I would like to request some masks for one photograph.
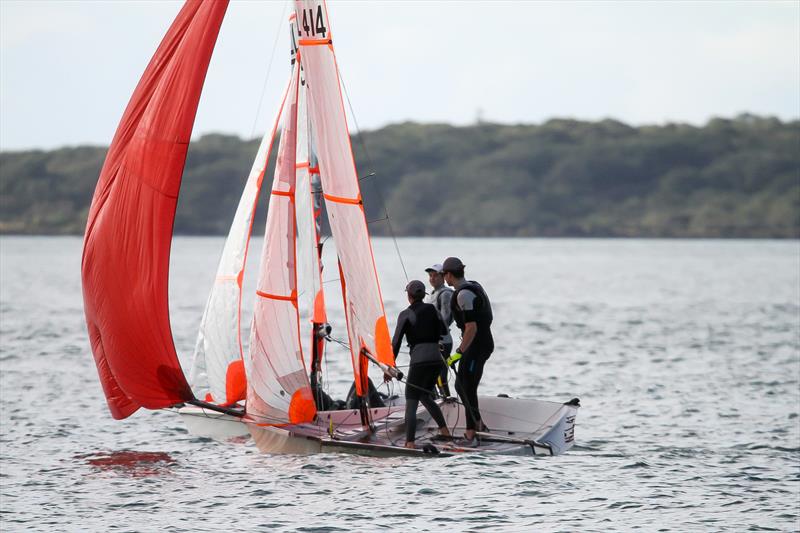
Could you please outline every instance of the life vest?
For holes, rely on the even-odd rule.
[[[480,284],[474,281],[466,281],[462,286],[455,290],[451,300],[451,307],[452,315],[457,326],[463,331],[465,324],[465,312],[458,306],[458,298],[459,294],[462,290],[466,289],[476,295],[473,306],[473,317],[476,324],[478,333],[488,333],[493,319],[493,315],[490,301],[486,293]]]

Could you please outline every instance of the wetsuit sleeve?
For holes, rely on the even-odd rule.
[[[476,297],[475,293],[467,289],[463,289],[458,293],[457,300],[458,307],[463,311],[464,319],[464,323],[474,322],[476,321],[475,314],[475,308],[474,308]]]
[[[404,310],[399,314],[397,323],[392,342],[392,346],[395,358],[398,356],[402,341],[404,335],[407,322],[407,312]]]

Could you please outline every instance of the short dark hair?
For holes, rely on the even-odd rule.
[[[462,267],[463,268],[449,270],[448,272],[449,272],[459,279],[464,278],[465,274],[464,272],[464,268]]]
[[[425,294],[426,293],[415,293],[413,294],[408,294],[411,299],[415,302],[424,300]]]

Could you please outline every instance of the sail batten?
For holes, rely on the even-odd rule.
[[[169,259],[174,218],[187,149],[206,72],[228,1],[189,0],[183,7],[170,27],[142,76],[123,115],[103,165],[90,209],[84,241],[81,271],[85,314],[93,353],[110,411],[115,418],[125,418],[141,407],[155,409],[194,399],[177,357],[169,321],[168,290]]]

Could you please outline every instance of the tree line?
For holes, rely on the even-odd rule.
[[[717,118],[700,127],[684,124],[634,127],[611,119],[594,122],[554,119],[539,125],[508,125],[481,123],[461,127],[443,124],[400,123],[352,137],[371,234],[388,235],[387,212],[394,234],[422,236],[750,237],[800,238],[800,121],[784,122],[776,118],[742,115],[732,119]],[[82,234],[106,147],[81,146],[49,150],[0,152],[0,234]],[[211,133],[190,144],[175,223],[176,234],[226,234],[259,141]]]

